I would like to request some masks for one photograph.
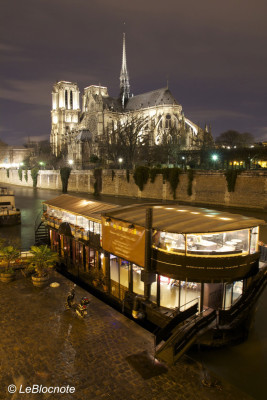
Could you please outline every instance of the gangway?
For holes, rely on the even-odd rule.
[[[199,315],[192,318],[186,322],[182,326],[178,326],[173,332],[169,339],[168,339],[160,346],[156,347],[155,354],[155,358],[156,358],[169,364],[172,365],[190,348],[197,339],[197,338],[203,334],[210,328],[211,324],[215,325],[216,315],[216,310],[212,310],[208,309],[203,312]]]
[[[35,245],[49,244],[49,232],[45,222],[41,217],[42,213],[42,211],[37,217],[35,221]]]

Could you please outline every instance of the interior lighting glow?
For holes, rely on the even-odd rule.
[[[182,212],[186,212],[187,210],[178,209],[178,210],[175,211]]]
[[[232,220],[232,218],[222,217],[219,218],[222,220]]]
[[[163,283],[168,283],[169,285],[170,281],[170,278],[168,277],[162,276],[161,274],[160,278],[160,282]]]
[[[81,200],[80,203],[81,206],[84,206],[89,204],[90,202],[91,204],[91,201],[83,200]]]
[[[201,214],[198,212],[191,212],[191,214]]]

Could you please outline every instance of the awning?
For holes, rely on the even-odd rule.
[[[139,204],[122,207],[118,209],[107,211],[102,213],[103,216],[112,218],[145,227],[146,213],[146,209],[151,207],[153,211],[152,226],[154,229],[168,232],[183,233],[194,233],[217,232],[240,230],[266,224],[265,220],[261,220],[236,214],[197,207],[187,206],[175,204],[155,205],[155,203],[150,205],[146,204],[139,205]]]
[[[100,221],[101,219],[101,213],[104,211],[113,209],[118,207],[117,205],[96,201],[89,200],[82,198],[65,194],[59,196],[50,200],[43,201],[43,204],[59,210],[69,212],[78,215],[84,216],[84,217],[96,219]]]

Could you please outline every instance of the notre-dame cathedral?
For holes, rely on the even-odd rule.
[[[58,156],[64,150],[69,160],[73,160],[74,166],[85,166],[92,155],[100,156],[100,143],[103,143],[103,138],[109,141],[109,130],[125,118],[139,119],[143,117],[146,122],[140,129],[139,138],[142,141],[142,135],[148,134],[150,147],[162,144],[163,138],[170,136],[170,131],[175,131],[181,150],[197,150],[204,140],[206,134],[212,136],[206,125],[204,130],[184,116],[181,105],[176,101],[168,87],[137,95],[131,95],[126,59],[126,51],[125,34],[123,34],[122,66],[120,76],[120,97],[114,98],[109,96],[107,87],[96,85],[91,85],[85,88],[82,98],[82,105],[80,109],[80,92],[76,83],[60,81],[53,85],[52,100],[52,109],[51,113],[52,125],[50,140],[53,153]]]

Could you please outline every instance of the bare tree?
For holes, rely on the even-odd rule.
[[[133,115],[129,113],[122,118],[119,117],[112,121],[111,125],[107,128],[106,133],[102,141],[102,154],[106,154],[109,160],[112,160],[116,165],[121,157],[126,168],[132,168],[134,163],[140,161],[144,148],[148,148],[149,143],[148,118],[141,115]]]
[[[161,134],[161,140],[159,144],[153,146],[152,150],[151,150],[153,162],[157,161],[159,163],[167,163],[178,164],[180,157],[181,153],[186,145],[186,135],[187,133],[185,128],[183,125],[179,127],[175,126],[171,126],[171,127],[163,130]]]

